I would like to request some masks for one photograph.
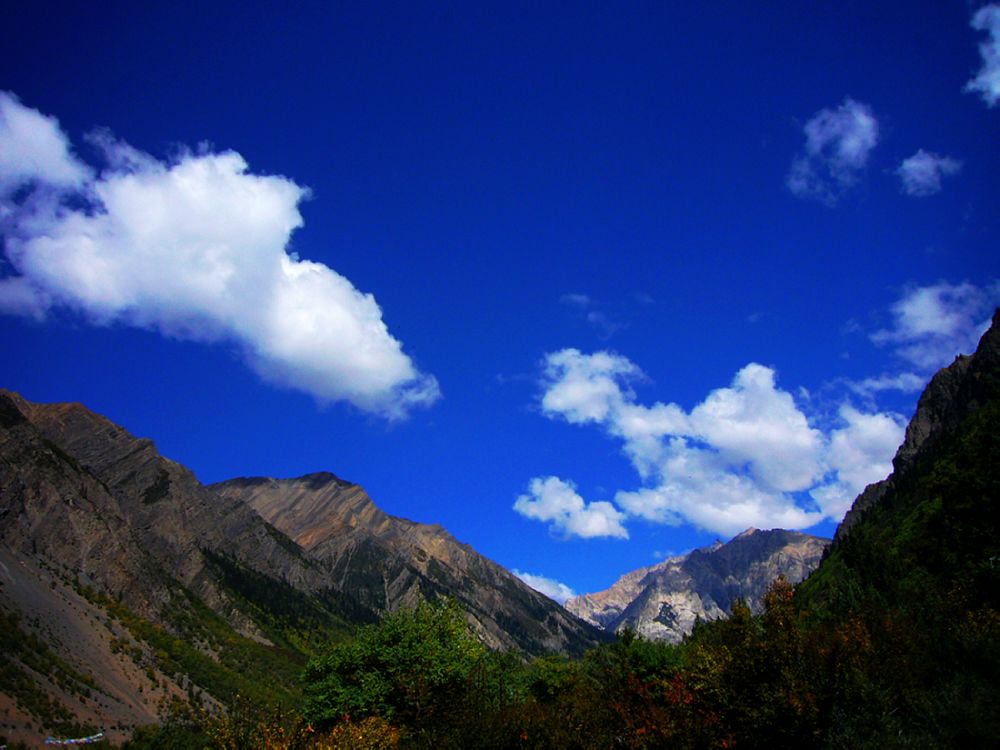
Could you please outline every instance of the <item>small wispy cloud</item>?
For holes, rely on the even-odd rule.
[[[904,160],[896,171],[901,180],[903,192],[907,195],[918,197],[930,196],[941,191],[942,187],[941,183],[943,177],[957,174],[961,169],[961,162],[950,157],[940,155],[920,149],[912,156]]]
[[[586,309],[591,303],[591,299],[588,295],[580,293],[568,293],[560,296],[560,301],[562,304],[580,309]]]
[[[890,346],[896,355],[925,374],[949,364],[959,353],[971,353],[988,327],[993,310],[1000,301],[1000,282],[983,287],[967,282],[957,284],[942,282],[934,285],[910,287],[891,307],[892,325],[874,332],[870,337],[876,345]]]
[[[857,382],[851,382],[847,384],[850,389],[861,395],[870,397],[879,392],[886,391],[897,391],[905,393],[917,393],[926,385],[927,377],[911,372],[892,373],[884,373],[878,376],[870,377]]]
[[[15,274],[0,278],[0,311],[42,319],[53,309],[75,310],[95,325],[121,324],[156,330],[171,338],[236,344],[248,364],[265,380],[309,393],[322,402],[344,401],[392,420],[404,417],[411,409],[433,403],[440,396],[436,379],[419,371],[388,330],[374,297],[355,288],[349,280],[324,264],[301,259],[289,249],[292,233],[304,224],[298,206],[309,190],[282,176],[253,174],[243,157],[232,151],[185,151],[165,162],[137,150],[101,130],[88,139],[103,152],[105,167],[99,174],[77,158],[56,120],[22,104],[13,94],[0,93],[0,217],[6,237],[5,254]]]
[[[1000,100],[1000,4],[990,4],[979,9],[971,19],[971,28],[988,33],[988,39],[978,46],[982,60],[982,66],[974,78],[968,81],[964,89],[967,92],[978,93],[989,107],[995,106]]]
[[[796,157],[786,178],[786,186],[797,197],[817,200],[833,206],[845,192],[857,183],[868,161],[869,155],[878,142],[879,134],[878,122],[869,105],[847,98],[838,108],[820,110],[805,124],[804,131],[806,141],[803,153]]]
[[[586,321],[596,333],[599,339],[606,340],[626,326],[612,319],[607,313],[600,309],[595,301],[588,295],[580,293],[569,293],[560,296],[560,303],[573,309],[579,317]]]
[[[573,589],[558,580],[543,576],[524,572],[515,569],[511,572],[530,587],[562,605],[570,598],[576,595]]]

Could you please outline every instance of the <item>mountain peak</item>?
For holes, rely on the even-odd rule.
[[[568,610],[585,620],[612,632],[628,627],[648,638],[678,642],[691,631],[697,619],[708,620],[725,617],[734,598],[747,600],[752,609],[758,609],[769,586],[779,574],[794,583],[800,581],[818,565],[829,540],[781,529],[761,530],[751,527],[724,544],[720,541],[623,576],[608,590],[571,598],[565,605]]]
[[[320,489],[328,485],[333,484],[340,487],[345,487],[354,486],[354,483],[342,479],[330,472],[326,471],[321,471],[302,475],[294,480],[306,485],[310,489]]]

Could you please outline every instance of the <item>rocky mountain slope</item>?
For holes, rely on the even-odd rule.
[[[287,630],[303,631],[302,619],[327,638],[343,637],[351,628],[342,613],[356,611],[359,605],[331,590],[320,568],[293,543],[242,503],[224,500],[203,487],[187,469],[160,456],[151,441],[138,438],[79,404],[33,404],[8,391],[0,391],[0,612],[4,636],[0,650],[0,721],[8,726],[7,738],[37,737],[34,726],[73,737],[101,727],[112,739],[124,737],[135,724],[149,723],[174,699],[202,697],[209,703],[238,691],[254,691],[254,664],[274,674],[279,697],[306,659],[309,648],[289,646]],[[265,580],[272,607],[246,584]]]
[[[402,605],[414,605],[421,597],[453,596],[472,619],[473,626],[488,646],[501,649],[516,648],[532,653],[559,651],[576,653],[600,640],[601,636],[498,565],[458,541],[439,525],[425,525],[389,515],[380,510],[360,486],[344,481],[329,473],[317,473],[294,479],[242,478],[213,485],[209,488],[224,499],[242,501],[294,541],[321,566],[327,580],[338,590],[348,591],[365,606],[377,611],[391,611]]]
[[[134,726],[155,720],[176,700],[210,705],[238,694],[262,701],[293,701],[303,665],[324,644],[346,637],[360,623],[376,621],[379,611],[414,601],[418,595],[452,595],[469,605],[475,625],[491,645],[536,653],[549,650],[579,651],[600,640],[601,634],[436,527],[414,524],[382,514],[360,488],[323,474],[296,480],[255,483],[287,489],[309,500],[314,517],[293,523],[273,505],[260,507],[302,541],[301,545],[263,518],[234,488],[254,486],[255,481],[236,481],[221,493],[201,485],[188,469],[160,455],[151,440],[139,438],[79,404],[37,404],[0,389],[0,724],[7,739],[36,738],[40,731],[79,737],[102,728],[114,742],[127,737]],[[346,506],[327,501],[350,497]],[[354,509],[339,517],[334,508]]]
[[[792,583],[800,582],[818,565],[830,541],[793,531],[748,529],[727,543],[720,542],[627,574],[605,591],[571,598],[565,605],[568,610],[591,623],[612,632],[628,627],[647,638],[677,642],[690,633],[697,619],[712,620],[728,615],[731,602],[738,597],[744,599],[754,611],[759,610],[764,594],[775,579],[782,574]]]

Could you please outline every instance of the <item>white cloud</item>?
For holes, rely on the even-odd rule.
[[[586,308],[591,304],[591,300],[588,295],[579,293],[568,293],[560,296],[560,302],[565,305],[577,308]]]
[[[625,516],[610,503],[605,501],[587,502],[577,493],[574,485],[557,477],[535,477],[529,484],[529,492],[518,497],[513,507],[519,513],[525,517],[549,523],[552,529],[560,532],[568,537],[575,536],[583,538],[613,537],[627,539],[628,534],[621,522]]]
[[[980,8],[974,15],[970,24],[975,30],[987,32],[989,38],[978,46],[982,59],[982,66],[977,75],[966,84],[964,91],[979,93],[988,106],[993,107],[1000,101],[1000,5],[992,4]]]
[[[731,387],[714,390],[690,415],[693,436],[705,441],[716,449],[734,466],[747,465],[757,484],[770,491],[797,491],[809,486],[819,471],[818,455],[822,445],[821,434],[809,426],[806,417],[797,407],[791,394],[775,388],[775,371],[761,365],[751,363],[738,372]]]
[[[0,198],[10,191],[30,182],[39,182],[63,188],[81,187],[91,176],[91,170],[71,154],[69,141],[61,130],[57,121],[21,104],[15,94],[0,91]]]
[[[622,390],[624,381],[642,377],[642,371],[625,358],[608,352],[599,352],[593,355],[584,355],[576,349],[567,349],[546,355],[543,374],[547,386],[542,401],[542,411],[549,416],[559,415],[571,423],[602,422],[610,411],[622,403],[627,392]]]
[[[850,507],[854,499],[867,485],[885,478],[892,470],[892,459],[905,434],[906,421],[898,414],[886,413],[866,414],[846,405],[840,408],[840,416],[846,426],[832,431],[826,456],[827,465],[835,474],[835,480],[813,490],[811,494],[825,514],[832,518],[841,518]]]
[[[804,132],[806,138],[805,151],[794,160],[785,183],[796,197],[816,199],[832,206],[845,191],[855,184],[867,163],[870,152],[878,142],[878,121],[868,105],[847,98],[837,109],[824,109],[814,115],[805,125]]]
[[[90,139],[103,149],[109,166],[96,178],[69,155],[67,141],[53,121],[5,96],[3,106],[46,134],[33,140],[21,136],[22,127],[0,129],[3,181],[21,186],[41,185],[25,199],[6,198],[7,257],[18,275],[0,281],[0,310],[40,316],[52,306],[77,310],[96,324],[119,323],[156,330],[175,338],[237,343],[252,368],[266,380],[311,394],[321,401],[345,401],[390,419],[401,418],[413,407],[430,404],[440,396],[434,377],[420,373],[387,328],[374,296],[358,291],[347,279],[321,263],[300,260],[288,251],[291,234],[304,223],[297,207],[309,192],[286,177],[251,174],[244,158],[235,152],[184,153],[170,163],[160,161],[102,133]]]
[[[836,423],[822,430],[813,425],[791,393],[778,387],[774,369],[752,362],[738,371],[729,386],[714,389],[689,412],[672,403],[641,404],[630,385],[645,378],[640,368],[623,356],[605,351],[587,354],[567,349],[546,356],[541,381],[543,414],[575,424],[596,424],[610,437],[621,441],[622,449],[643,483],[638,489],[617,492],[605,512],[620,508],[619,526],[632,517],[670,525],[689,523],[727,536],[749,527],[805,528],[825,519],[840,520],[855,498],[868,484],[885,478],[891,470],[891,460],[905,433],[905,419],[893,412],[862,411],[846,402],[841,405]],[[845,385],[866,400],[882,390],[919,391],[936,368],[949,363],[956,354],[972,352],[988,326],[995,305],[1000,301],[1000,282],[985,286],[944,283],[909,289],[891,308],[893,325],[870,336],[875,343],[889,345],[913,367],[898,373],[887,373]],[[556,523],[570,535],[568,517],[584,509],[584,502],[570,483],[551,478],[533,482],[533,497],[521,496],[519,509],[525,516]],[[800,401],[809,404],[808,390],[799,389]]]
[[[921,376],[911,372],[904,372],[895,374],[884,373],[878,376],[867,378],[861,381],[847,384],[851,389],[860,395],[869,396],[882,391],[897,390],[906,393],[914,393],[919,391],[927,384],[927,377]]]
[[[760,528],[804,528],[821,521],[824,514],[804,510],[797,506],[794,499],[784,494],[765,490],[710,448],[698,448],[685,438],[677,437],[669,440],[655,486],[617,493],[614,501],[630,515],[657,523],[676,525],[686,522],[710,531],[730,536],[752,526]]]
[[[902,437],[891,429],[900,423],[896,415],[863,414],[847,407],[840,413],[841,426],[826,435],[812,425],[791,394],[777,387],[774,370],[754,362],[738,371],[729,386],[713,390],[688,413],[676,404],[639,404],[628,383],[642,376],[640,369],[624,357],[607,352],[586,355],[572,348],[547,355],[543,376],[543,412],[551,418],[563,418],[574,424],[598,423],[608,435],[622,441],[623,450],[645,485],[636,490],[616,492],[614,500],[625,516],[665,524],[690,523],[721,534],[733,534],[748,527],[806,528],[828,517],[838,521],[846,509],[832,494],[848,492],[884,468]],[[521,496],[518,509],[524,516],[552,522],[581,510],[585,503],[569,482],[534,479],[531,496]],[[842,444],[850,438],[859,438],[853,454]]]
[[[903,161],[897,171],[902,183],[903,192],[908,195],[916,197],[930,196],[941,191],[941,181],[943,177],[957,174],[961,168],[961,162],[949,157],[940,155],[920,149],[917,153]]]
[[[970,283],[953,284],[943,282],[934,285],[910,288],[892,307],[893,327],[874,332],[870,338],[878,345],[892,345],[898,356],[928,373],[948,364],[960,353],[971,353],[988,326],[994,307],[1000,300],[1000,283],[983,288]]]
[[[511,572],[529,586],[535,590],[552,599],[560,604],[564,604],[570,598],[576,595],[572,588],[561,582],[554,579],[539,575],[523,572],[515,569]]]

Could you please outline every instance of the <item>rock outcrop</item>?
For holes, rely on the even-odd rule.
[[[728,615],[731,601],[741,598],[756,612],[760,609],[764,595],[777,576],[782,575],[792,583],[800,581],[819,564],[829,540],[792,531],[748,529],[727,543],[720,542],[627,574],[605,591],[575,597],[566,602],[566,608],[583,619],[614,633],[627,627],[647,638],[677,642],[690,633],[696,621],[717,619]]]

